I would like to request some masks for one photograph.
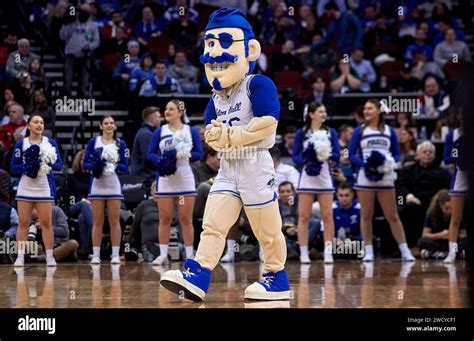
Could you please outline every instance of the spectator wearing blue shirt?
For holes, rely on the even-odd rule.
[[[363,29],[357,17],[351,13],[347,12],[341,12],[338,5],[333,2],[329,2],[324,6],[325,12],[331,20],[326,36],[318,43],[312,45],[310,49],[316,49],[323,45],[329,44],[332,39],[336,39],[336,44],[340,55],[350,54],[353,49],[357,47],[362,47]]]
[[[146,54],[142,56],[139,66],[135,68],[132,72],[130,76],[129,87],[132,92],[139,90],[142,84],[148,79],[154,77],[154,69],[153,71],[154,60],[153,56],[149,54]]]
[[[345,182],[343,182],[338,185],[336,195],[337,199],[333,204],[333,211],[335,231],[335,235],[336,239],[343,240],[347,238],[354,240],[362,240],[360,228],[360,204],[357,199],[354,199],[354,190],[350,184]]]
[[[142,11],[142,19],[135,26],[134,34],[138,41],[142,45],[147,46],[150,39],[161,35],[163,31],[164,25],[163,21],[155,19],[152,9],[148,6],[145,6]]]
[[[418,28],[416,32],[416,39],[414,43],[409,45],[406,50],[405,55],[405,61],[410,63],[414,62],[415,53],[421,51],[425,56],[427,61],[433,61],[433,47],[426,43],[426,32],[422,28]]]
[[[149,78],[143,84],[140,89],[139,96],[151,97],[155,96],[159,93],[182,93],[182,90],[177,80],[167,75],[167,69],[166,65],[164,61],[158,61],[155,65],[154,72],[154,76]]]
[[[4,202],[0,201],[0,231],[4,231],[3,232],[8,239],[15,239],[18,225],[18,215],[15,209],[11,206]]]
[[[364,58],[364,51],[360,48],[355,48],[351,54],[350,63],[351,67],[356,71],[360,78],[361,82],[360,90],[363,92],[371,92],[371,84],[375,82],[377,78],[376,73],[370,61]]]
[[[134,69],[139,66],[139,60],[138,56],[139,50],[139,45],[137,41],[133,40],[128,42],[127,46],[129,55],[121,60],[116,66],[113,72],[112,76],[115,82],[114,83],[117,88],[117,92],[118,98],[122,98],[127,94],[126,89],[127,89],[131,74]]]

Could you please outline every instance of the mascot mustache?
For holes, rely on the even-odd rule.
[[[239,57],[238,55],[234,55],[224,52],[221,56],[213,57],[208,53],[204,54],[205,55],[200,56],[200,62],[203,64],[212,64],[217,63],[219,64],[227,62],[230,63],[234,63],[238,61]]]

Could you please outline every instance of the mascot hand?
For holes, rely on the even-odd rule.
[[[212,120],[211,123],[206,126],[205,136],[205,140],[214,150],[225,148],[228,146],[229,140],[228,136],[229,130],[227,126],[220,121]]]

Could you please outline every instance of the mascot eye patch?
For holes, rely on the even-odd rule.
[[[210,39],[214,39],[219,41],[220,44],[223,49],[228,49],[235,42],[245,41],[246,39],[233,40],[231,35],[227,33],[224,32],[219,34],[218,38],[217,38],[212,34],[208,34],[204,36],[204,40],[206,41]],[[214,46],[212,42],[208,46],[213,47]]]

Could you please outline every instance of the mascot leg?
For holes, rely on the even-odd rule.
[[[277,201],[271,205],[266,207],[253,209],[244,208],[255,236],[263,247],[264,255],[264,268],[263,281],[254,283],[247,287],[245,291],[244,297],[248,299],[265,300],[279,300],[290,299],[290,290],[288,277],[284,267],[287,255],[286,242],[283,234],[281,230],[282,224]]]
[[[184,264],[184,271],[178,270],[173,270],[165,272],[162,276],[160,282],[165,288],[188,299],[195,301],[202,301],[208,290],[211,278],[211,271],[217,264],[224,250],[226,237],[230,229],[238,218],[242,207],[241,201],[233,196],[224,194],[212,194],[208,196],[203,219],[203,230],[195,259],[188,259]]]

